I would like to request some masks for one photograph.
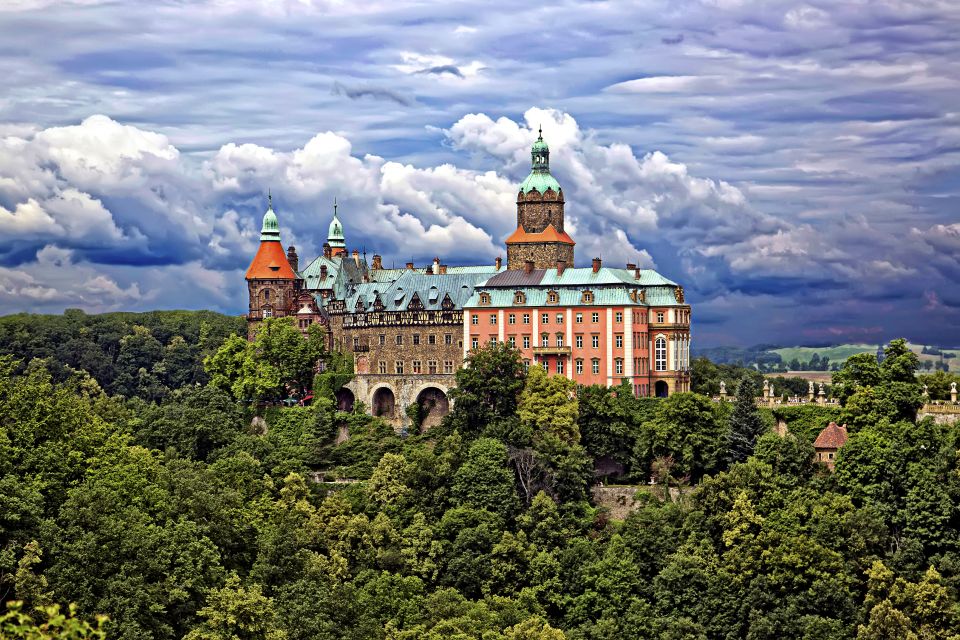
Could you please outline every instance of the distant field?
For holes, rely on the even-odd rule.
[[[826,357],[832,362],[842,362],[851,356],[864,352],[875,353],[878,345],[874,344],[846,344],[830,347],[794,347],[775,349],[771,352],[779,354],[784,362],[788,363],[795,358],[803,362],[809,361],[816,352],[821,358]]]
[[[795,358],[802,362],[808,362],[816,352],[821,358],[828,357],[831,363],[837,362],[841,363],[851,356],[861,353],[875,353],[878,345],[874,344],[846,344],[828,347],[789,347],[770,350],[780,355],[784,363],[788,363]],[[947,361],[952,372],[960,372],[960,350],[943,349],[944,354],[951,354],[955,357]],[[910,349],[918,355],[921,361],[928,361],[936,362],[940,360],[940,355],[928,355],[920,354],[925,345],[909,344]],[[797,372],[798,377],[808,377],[808,379],[817,379],[804,374],[808,372]],[[811,375],[819,372],[809,372]]]

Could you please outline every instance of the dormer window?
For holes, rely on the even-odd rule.
[[[516,291],[514,297],[514,304],[525,304],[526,299],[525,298],[525,294],[521,291]]]
[[[594,295],[591,291],[587,290],[582,293],[582,303],[594,303]]]
[[[480,294],[480,304],[485,306],[490,304],[490,296],[488,293],[484,292]]]
[[[547,302],[550,304],[554,304],[558,303],[559,299],[557,292],[553,291],[549,291],[547,297]]]

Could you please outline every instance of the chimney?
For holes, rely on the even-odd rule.
[[[435,257],[433,262],[433,266],[432,273],[437,274],[439,274],[440,261],[439,257]]]
[[[293,271],[299,271],[298,264],[298,256],[295,247],[291,245],[288,247],[287,254],[287,259]]]
[[[592,269],[594,273],[595,273],[599,272],[602,262],[601,264],[601,260],[598,256],[597,258],[593,258],[592,263]]]
[[[443,264],[442,263],[439,267],[439,274],[444,275],[448,274],[447,273],[447,265]]]
[[[636,268],[634,274],[634,278],[638,280],[639,280],[641,276],[641,272],[639,268]]]
[[[431,266],[426,267],[425,272],[426,275],[432,275],[434,274],[434,270],[433,265],[429,265]]]
[[[502,263],[502,259],[499,255],[495,260],[495,266],[498,271],[501,269]]]
[[[524,271],[527,275],[528,274],[532,273],[534,266],[534,262],[530,260],[526,260],[524,264]]]
[[[564,273],[566,266],[566,261],[564,260],[557,260],[557,272],[558,276],[562,275]]]
[[[326,279],[328,274],[327,270],[327,266],[323,264],[321,264],[320,271],[320,276],[321,280],[325,280]]]
[[[634,263],[627,263],[626,265],[626,269],[629,270],[636,270],[636,266],[638,266]]]
[[[352,251],[352,255],[355,265],[359,268],[360,264],[359,251],[355,249]]]
[[[379,254],[374,254],[372,261],[372,269],[377,270],[382,270],[382,258]]]
[[[412,262],[407,262],[406,265],[406,269],[409,270],[413,270],[414,268],[414,263]]]
[[[324,242],[322,249],[323,257],[330,259],[332,256],[332,250],[330,245],[328,242]]]

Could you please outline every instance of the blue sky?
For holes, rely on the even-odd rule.
[[[320,251],[336,196],[351,246],[383,254],[385,262],[493,262],[515,224],[515,193],[529,166],[528,148],[541,124],[551,148],[553,172],[564,187],[579,265],[601,255],[607,265],[638,261],[685,285],[693,310],[698,344],[878,342],[902,335],[919,342],[960,345],[960,20],[960,4],[952,0],[818,2],[723,0],[635,2],[360,2],[305,0],[156,0],[152,2],[4,0],[0,16],[0,312],[204,307],[237,314],[246,308],[243,272],[255,250],[267,188],[272,189],[285,244],[295,244],[304,260]]]

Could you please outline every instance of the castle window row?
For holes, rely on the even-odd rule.
[[[431,374],[437,374],[440,372],[439,361],[435,360],[428,360],[426,363],[426,373]],[[411,363],[410,372],[414,374],[420,374],[424,372],[423,360],[413,360]],[[442,372],[445,374],[453,374],[455,370],[455,362],[452,360],[444,360],[442,364]],[[400,375],[404,375],[405,369],[405,361],[401,360],[397,360],[393,362],[393,373]],[[381,359],[378,363],[378,373],[387,375],[389,367],[389,362]]]
[[[426,343],[429,345],[437,345],[439,337],[437,334],[426,334]],[[411,334],[411,342],[413,346],[418,346],[422,344],[422,338],[421,334]],[[453,345],[453,334],[447,333],[443,335],[443,344],[447,346]],[[396,334],[394,337],[394,345],[399,346],[404,346],[404,334]],[[384,347],[387,343],[387,334],[378,334],[378,344]],[[355,349],[361,346],[361,339],[358,337],[353,337],[353,344]]]

